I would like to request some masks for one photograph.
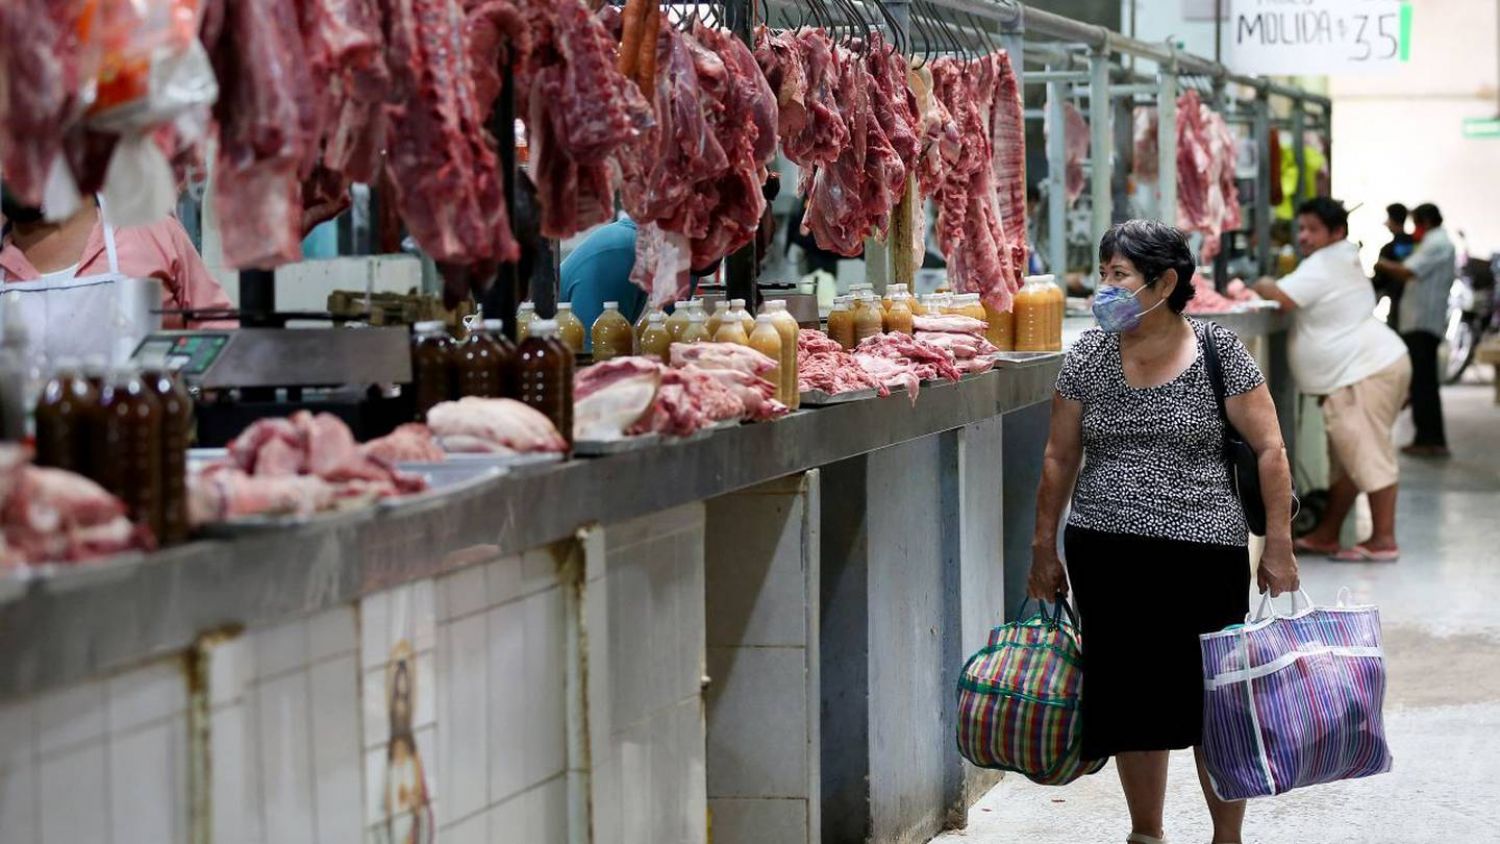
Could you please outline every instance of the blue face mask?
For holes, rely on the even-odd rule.
[[[1138,327],[1145,315],[1163,303],[1164,299],[1148,309],[1143,310],[1137,298],[1140,291],[1131,293],[1122,288],[1113,286],[1101,286],[1095,296],[1092,308],[1093,313],[1101,328],[1109,333],[1122,333],[1131,331]]]

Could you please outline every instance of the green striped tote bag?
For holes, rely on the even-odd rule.
[[[993,628],[988,645],[973,655],[964,666],[958,684],[957,744],[961,754],[975,766],[1017,772],[1042,785],[1062,785],[1102,769],[1105,760],[1081,760],[1081,730],[1079,700],[1082,678],[1080,638],[1077,623],[1066,601],[1060,601],[1049,618],[1045,604],[1039,604],[1039,612],[1022,621]],[[1027,604],[1023,603],[1020,615],[1025,616]]]

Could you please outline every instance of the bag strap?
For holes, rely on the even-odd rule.
[[[1226,389],[1222,367],[1217,344],[1217,325],[1211,321],[1205,323],[1201,338],[1204,345],[1205,368],[1213,391],[1221,418],[1227,425],[1228,421],[1226,402]]]

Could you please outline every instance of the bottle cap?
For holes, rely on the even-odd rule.
[[[502,319],[484,319],[481,324],[483,329],[488,332],[495,334],[499,334],[503,331],[504,323]]]
[[[690,322],[706,322],[707,317],[700,311],[694,311],[688,315]]]
[[[529,331],[531,336],[536,337],[545,337],[556,334],[558,330],[558,323],[552,319],[538,319],[531,323]]]
[[[414,328],[416,332],[420,334],[441,331],[445,329],[445,323],[439,320],[433,320],[429,321],[422,321],[415,323]]]
[[[620,304],[616,301],[606,301],[603,306],[605,310],[618,310]]]
[[[766,311],[767,310],[772,313],[786,310],[787,304],[785,300],[777,299],[773,300],[769,300],[764,303]]]
[[[557,304],[557,311],[572,311],[572,306],[570,302],[561,302]]]
[[[715,303],[715,312],[725,311],[729,309],[731,305],[728,300],[720,300]]]
[[[737,309],[743,309],[746,305],[746,300],[741,298],[731,299],[731,307]]]
[[[774,325],[774,319],[769,313],[762,313],[755,318],[756,325]]]
[[[648,316],[648,323],[652,325],[660,324],[665,322],[665,316],[660,310],[650,312]]]
[[[518,313],[535,312],[535,306],[533,302],[529,301],[523,301],[518,308]]]

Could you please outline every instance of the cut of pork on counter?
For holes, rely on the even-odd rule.
[[[575,439],[581,441],[605,441],[652,433],[683,437],[722,421],[763,421],[785,414],[788,409],[774,398],[775,386],[763,376],[776,367],[771,359],[753,349],[730,344],[672,344],[669,367],[645,356],[617,358],[585,368],[575,375]]]
[[[568,443],[545,415],[531,407],[513,399],[466,397],[456,401],[438,403],[427,412],[427,425],[443,449],[451,453],[507,455],[545,453],[565,453],[568,449]]]
[[[53,562],[79,562],[134,550],[151,551],[157,546],[149,528],[133,524],[127,517],[124,503],[87,478],[67,471],[30,465],[28,451],[19,445],[0,445],[0,573],[11,568]]]

